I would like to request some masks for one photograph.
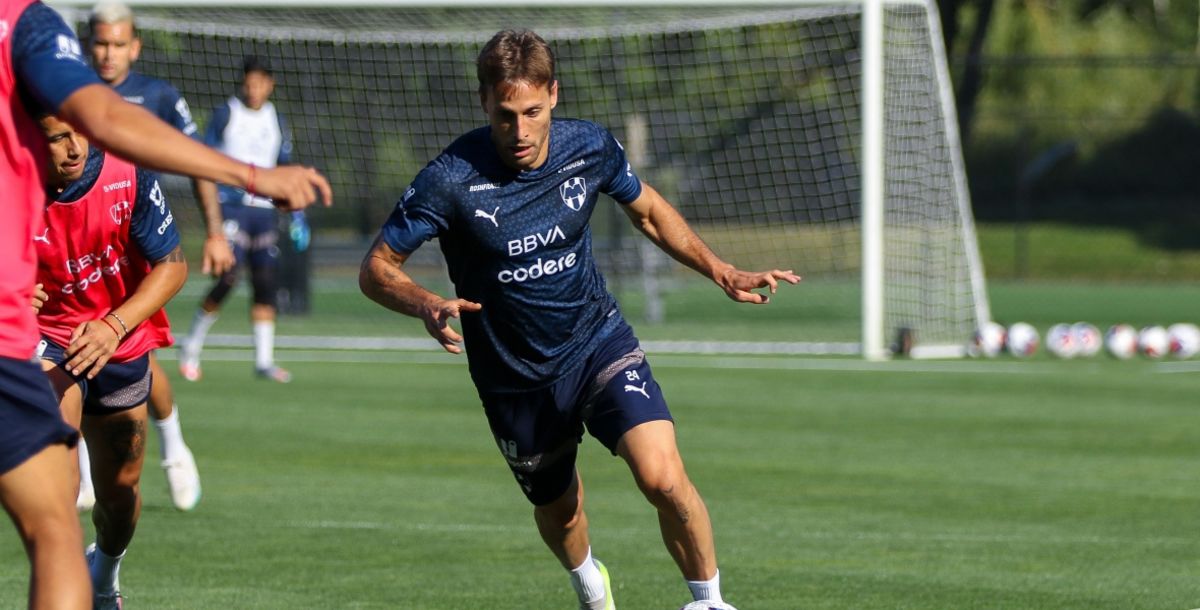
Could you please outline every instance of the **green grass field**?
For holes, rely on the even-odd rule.
[[[1083,360],[898,361],[876,364],[843,358],[751,358],[650,354],[678,422],[680,448],[714,518],[725,597],[743,610],[818,608],[1188,609],[1200,606],[1195,536],[1200,478],[1200,362]],[[297,374],[288,387],[253,380],[248,350],[213,349],[198,384],[175,381],[185,432],[200,465],[205,495],[195,513],[171,509],[153,440],[145,472],[143,516],[120,577],[129,608],[265,608],[542,609],[575,607],[566,576],[538,539],[527,505],[495,448],[462,360],[437,352],[280,351],[278,358]],[[654,513],[634,488],[625,466],[589,437],[580,453],[595,551],[614,574],[619,608],[673,610],[689,595],[659,539]],[[1194,319],[1200,288],[1178,284],[991,283],[991,300],[997,319],[1046,325],[1063,321],[1162,323]],[[284,319],[280,333],[329,333],[358,324],[384,334],[420,335],[419,323],[380,311],[344,292],[319,302],[313,319]],[[835,324],[848,314],[817,299],[823,288],[817,283],[780,297],[755,326],[785,324],[790,314]],[[0,533],[0,608],[22,607],[27,568],[16,534]],[[705,308],[680,308],[687,313],[660,328],[636,325],[644,338],[663,338],[705,323]],[[245,333],[244,298],[239,296],[214,332]],[[185,330],[194,298],[189,295],[171,306],[179,331]]]

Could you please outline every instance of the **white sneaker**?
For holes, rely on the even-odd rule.
[[[92,510],[96,502],[94,488],[90,486],[81,486],[76,502],[76,507],[78,512],[87,512]]]
[[[181,511],[190,511],[197,505],[201,497],[201,486],[197,468],[191,450],[184,446],[182,457],[171,461],[163,461],[161,465],[165,472],[170,493],[174,506]]]
[[[123,610],[123,599],[119,590],[119,582],[115,582],[112,591],[103,593],[96,592],[93,596],[93,610]],[[93,541],[86,549],[85,555],[90,573],[91,569],[92,560],[97,550],[97,545]]]
[[[193,382],[199,381],[202,375],[200,365],[200,361],[198,356],[190,350],[181,345],[179,349],[179,369],[181,374],[185,380]]]

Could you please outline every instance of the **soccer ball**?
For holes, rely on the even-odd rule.
[[[1168,353],[1170,345],[1169,338],[1166,330],[1161,326],[1154,325],[1143,328],[1138,335],[1138,343],[1139,351],[1148,358],[1157,359],[1162,357]]]
[[[1071,326],[1067,324],[1056,324],[1049,329],[1046,338],[1046,344],[1047,350],[1055,356],[1059,358],[1067,359],[1075,357],[1079,352],[1079,347]]]
[[[678,610],[737,610],[733,606],[724,602],[705,600],[691,602]]]
[[[1084,322],[1080,322],[1071,326],[1071,331],[1074,336],[1076,345],[1078,350],[1077,355],[1083,357],[1090,357],[1096,355],[1103,346],[1103,338],[1098,329],[1094,325]]]
[[[1040,339],[1038,332],[1034,327],[1027,323],[1021,322],[1017,322],[1009,327],[1007,335],[1007,347],[1009,352],[1013,355],[1019,358],[1023,358],[1033,355],[1037,350]]]
[[[996,356],[1005,348],[1006,332],[1003,326],[995,322],[990,321],[985,323],[974,332],[969,350],[970,355],[977,357],[986,357],[991,358]]]
[[[1133,327],[1127,324],[1117,324],[1110,327],[1106,333],[1104,341],[1106,350],[1111,356],[1122,360],[1130,358],[1138,352],[1138,333]]]
[[[1173,357],[1184,359],[1194,357],[1200,350],[1200,327],[1190,323],[1179,323],[1168,326],[1169,348],[1170,353]]]

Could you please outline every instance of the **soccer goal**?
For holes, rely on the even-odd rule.
[[[560,103],[555,113],[602,123],[622,140],[638,173],[672,200],[714,250],[742,268],[793,268],[806,279],[763,309],[735,305],[693,273],[669,261],[630,228],[616,207],[608,204],[593,220],[595,252],[627,314],[645,334],[684,351],[859,354],[885,359],[904,328],[916,357],[960,355],[974,328],[990,317],[963,167],[938,16],[933,0],[711,2],[707,0],[481,2],[404,0],[219,2],[218,0],[132,2],[146,44],[136,69],[169,80],[185,94],[203,127],[208,110],[235,91],[243,54],[267,57],[279,79],[276,101],[296,133],[297,157],[324,169],[338,190],[338,207],[314,214],[314,266],[351,286],[357,259],[416,171],[458,135],[484,123],[474,80],[474,57],[483,43],[500,28],[533,28],[551,43],[559,57]],[[51,2],[82,25],[89,3]],[[428,247],[423,258],[436,274],[436,248]]]

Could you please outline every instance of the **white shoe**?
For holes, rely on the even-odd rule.
[[[94,488],[90,486],[85,487],[81,486],[76,502],[77,511],[82,512],[87,512],[92,510],[96,502]]]
[[[199,381],[202,376],[199,357],[190,350],[182,346],[179,348],[179,369],[181,374],[185,380],[193,382]]]
[[[197,468],[191,451],[185,446],[181,457],[171,461],[163,461],[161,465],[165,472],[170,493],[174,506],[180,511],[190,511],[197,505],[201,497],[201,486]]]
[[[278,366],[273,366],[266,368],[256,368],[256,376],[261,379],[264,379],[280,383],[290,383],[292,376],[290,372]]]
[[[119,590],[119,582],[114,582],[112,591],[104,593],[95,592],[93,596],[93,610],[123,610],[123,599]],[[89,569],[89,574],[91,571],[92,560],[97,550],[97,545],[93,541],[86,549],[85,555]]]

